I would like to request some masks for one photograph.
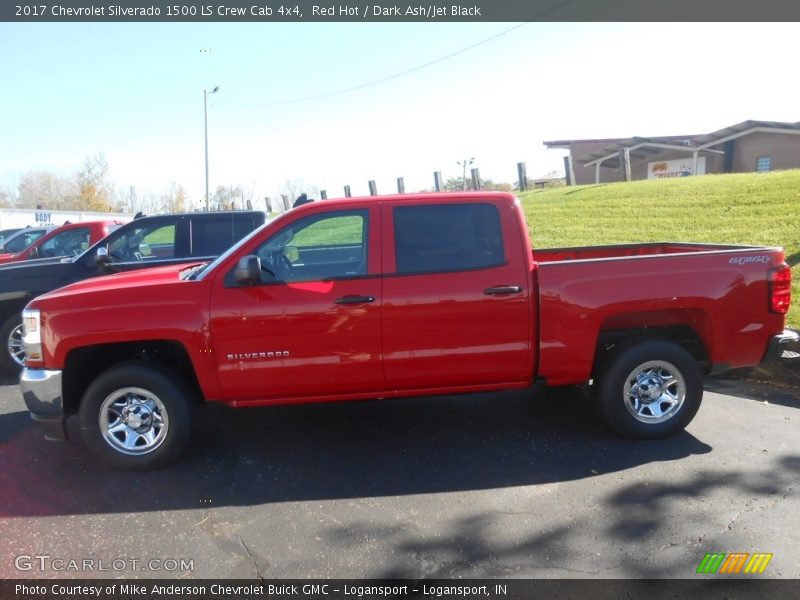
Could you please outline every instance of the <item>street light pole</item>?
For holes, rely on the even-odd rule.
[[[462,161],[457,161],[458,166],[463,166],[462,183],[462,190],[466,190],[466,172],[467,166],[473,164],[475,158],[465,159]]]
[[[209,176],[208,153],[208,140],[207,105],[207,95],[215,93],[220,89],[217,85],[213,90],[209,92],[206,90],[203,91],[204,97],[204,127],[205,149],[205,192],[206,212],[209,212]]]

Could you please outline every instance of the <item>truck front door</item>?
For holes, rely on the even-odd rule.
[[[377,240],[379,211],[375,209],[335,210],[296,219],[273,234],[254,251],[261,263],[261,281],[251,285],[236,284],[232,271],[215,283],[211,301],[211,331],[217,363],[219,381],[225,397],[243,400],[280,400],[376,392],[383,390],[385,386],[381,362],[381,310],[380,247]]]

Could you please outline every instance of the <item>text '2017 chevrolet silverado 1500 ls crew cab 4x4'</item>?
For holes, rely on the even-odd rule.
[[[554,385],[594,384],[599,407],[609,425],[626,436],[659,438],[682,430],[698,411],[703,393],[703,374],[765,362],[798,340],[783,327],[790,300],[790,272],[780,248],[664,243],[532,251],[521,206],[512,194],[472,192],[321,201],[300,206],[264,226],[209,264],[163,267],[80,282],[33,299],[23,314],[27,364],[20,379],[24,398],[34,420],[52,440],[65,437],[65,418],[77,413],[82,440],[98,458],[117,468],[155,468],[176,459],[188,441],[193,404],[213,400],[237,407],[474,392],[529,387],[534,381]]]

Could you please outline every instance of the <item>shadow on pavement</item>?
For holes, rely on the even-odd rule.
[[[581,390],[563,389],[382,401],[233,410],[209,405],[183,457],[174,466],[160,471],[125,473],[104,469],[91,458],[78,439],[74,421],[69,429],[74,439],[67,443],[47,443],[31,426],[24,411],[0,416],[0,439],[4,440],[0,457],[0,489],[5,490],[0,516],[33,516],[154,511],[226,506],[261,505],[275,502],[389,496],[498,488],[573,480],[708,452],[712,449],[686,432],[670,439],[649,442],[625,441],[601,428]]]
[[[565,577],[631,577],[651,580],[665,577],[696,578],[696,569],[704,553],[725,548],[724,535],[747,509],[731,506],[727,515],[724,506],[708,503],[708,497],[749,498],[749,510],[755,512],[778,501],[800,479],[800,455],[787,455],[776,459],[768,470],[706,470],[695,473],[689,480],[678,483],[657,479],[629,484],[605,497],[599,513],[612,516],[606,523],[590,516],[574,517],[565,506],[566,519],[560,519],[546,508],[539,510],[535,503],[525,515],[546,525],[536,533],[515,538],[502,528],[503,513],[495,510],[456,519],[449,523],[446,535],[424,536],[418,530],[374,524],[366,521],[321,529],[319,536],[334,547],[348,548],[371,539],[391,540],[393,560],[369,576],[386,579],[401,578],[434,578],[505,577],[547,570]],[[719,532],[684,539],[683,529],[675,527],[675,523],[698,523],[697,531],[708,531],[707,520],[716,516],[722,525]],[[606,554],[587,551],[587,536],[598,538],[615,551]],[[661,540],[649,545],[648,540]]]

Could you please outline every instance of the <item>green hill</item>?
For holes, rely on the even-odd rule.
[[[556,188],[520,194],[534,248],[662,241],[683,241],[783,246],[793,274],[792,307],[788,316],[789,325],[800,329],[800,188],[800,169],[781,172],[719,175]]]

